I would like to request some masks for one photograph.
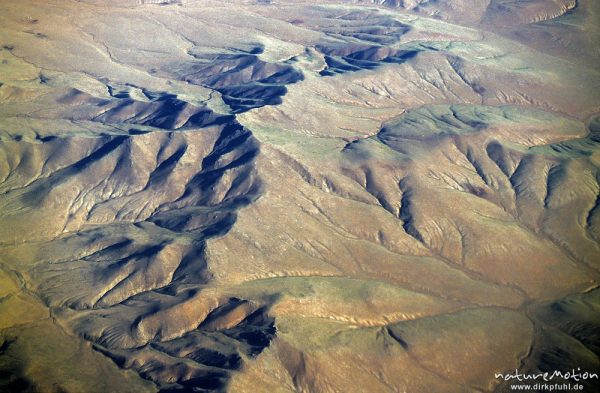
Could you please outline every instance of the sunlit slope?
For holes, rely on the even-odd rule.
[[[15,391],[385,391],[489,391],[506,389],[493,374],[518,369],[529,372],[577,367],[598,370],[597,282],[600,268],[599,149],[600,72],[593,66],[594,48],[587,43],[593,5],[558,1],[428,2],[336,2],[166,1],[7,2],[0,5],[0,381],[0,389]],[[577,48],[552,43],[555,36],[567,37]],[[550,30],[527,41],[522,31]]]

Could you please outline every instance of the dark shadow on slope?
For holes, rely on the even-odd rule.
[[[189,332],[176,339],[154,342],[149,345],[151,351],[164,354],[175,363],[163,364],[158,361],[144,357],[140,364],[136,365],[143,377],[151,380],[158,384],[162,392],[172,392],[225,391],[231,374],[242,367],[244,358],[254,357],[263,351],[269,344],[275,333],[274,320],[267,315],[268,309],[262,306],[232,329],[206,330],[201,326],[197,329]],[[121,367],[127,367],[127,353],[119,350],[111,350],[101,347],[95,348],[110,357]],[[225,304],[222,308],[223,313],[229,312],[239,304],[239,299],[232,299],[230,304]],[[132,349],[134,355],[139,352],[149,353],[147,349]],[[165,374],[176,376],[168,381],[163,380]],[[185,359],[184,363],[178,359]]]
[[[590,292],[570,296],[535,309],[536,337],[530,352],[519,371],[523,374],[549,373],[550,376],[556,371],[563,373],[596,374],[595,378],[584,378],[580,376],[578,381],[571,379],[566,380],[559,376],[554,377],[551,382],[560,384],[567,383],[584,385],[582,391],[597,391],[600,387],[600,324],[599,309],[600,291],[596,289]],[[510,382],[501,385],[497,391],[509,391]],[[533,385],[536,382],[525,382]]]
[[[348,72],[354,72],[362,70],[371,70],[385,64],[401,64],[417,56],[421,49],[393,49],[382,46],[356,45],[342,44],[344,45],[326,45],[322,44],[317,46],[317,50],[325,55],[325,61],[327,66],[324,70],[320,71],[320,75],[325,76],[331,76],[337,74],[342,74]]]
[[[24,367],[16,361],[11,353],[10,348],[15,341],[7,337],[0,337],[0,392],[21,393],[32,393],[37,391],[35,385],[24,375]]]
[[[261,352],[270,342],[275,332],[273,321],[266,316],[266,309],[232,322],[228,329],[203,330],[201,313],[182,307],[212,279],[205,253],[207,240],[227,233],[235,223],[238,210],[256,200],[261,194],[262,186],[254,165],[260,147],[251,132],[236,122],[234,116],[221,116],[229,122],[219,125],[211,124],[211,130],[198,129],[199,137],[177,132],[139,133],[135,135],[106,135],[94,139],[73,137],[48,139],[32,146],[41,157],[55,157],[68,151],[68,160],[59,164],[42,161],[36,164],[49,167],[45,176],[24,185],[20,191],[21,202],[34,209],[44,209],[43,203],[69,211],[75,202],[62,197],[56,190],[71,184],[86,191],[88,220],[99,210],[112,212],[114,218],[82,227],[47,243],[39,263],[31,271],[38,295],[59,313],[64,312],[79,318],[75,333],[90,341],[102,352],[110,356],[122,367],[130,368],[168,390],[187,391],[220,391],[224,389],[232,372],[239,369],[245,359]],[[180,105],[173,96],[148,103],[122,98],[96,101],[83,93],[74,92],[69,97],[73,106],[104,111],[108,106],[110,114],[103,114],[102,122],[147,123],[138,110],[158,109],[153,126],[172,127],[175,120],[162,123],[172,109],[174,118],[181,117],[188,104]],[[166,341],[168,327],[151,327],[146,343],[130,344],[145,334],[143,322],[172,309],[175,314],[159,322],[165,326],[177,325],[187,318],[199,318],[195,330],[182,331],[182,338],[198,337],[186,343],[186,351],[175,354],[177,346],[185,341]],[[156,197],[161,203],[141,221],[133,222],[120,212]],[[26,381],[6,375],[7,385],[12,391],[29,390]],[[165,188],[175,182],[184,182],[183,193],[173,200]],[[139,346],[153,349],[145,363],[134,360]],[[115,192],[122,184],[127,188],[129,180],[137,184],[133,189]],[[203,152],[194,162],[189,161],[190,150]],[[195,364],[192,372],[179,374],[188,362]],[[136,179],[139,175],[135,168],[142,168],[148,181]],[[126,120],[125,113],[134,108],[134,116]],[[119,200],[115,210],[110,203]],[[105,326],[99,334],[97,325]]]
[[[96,150],[89,155],[70,165],[53,173],[49,176],[35,181],[28,187],[32,190],[27,191],[22,197],[22,202],[24,206],[39,206],[51,189],[67,181],[72,177],[80,173],[94,163],[101,160],[119,147],[127,140],[128,136],[118,136],[116,137],[102,137],[101,140],[106,142],[100,145]],[[53,142],[58,144],[63,142],[57,139],[52,139],[47,142]]]
[[[232,116],[219,114],[214,112],[204,105],[197,106],[180,99],[175,95],[166,93],[143,91],[148,101],[141,101],[131,97],[129,90],[123,89],[118,91],[109,85],[109,92],[112,96],[111,100],[98,98],[78,90],[73,89],[58,99],[59,103],[70,106],[70,110],[65,114],[65,118],[76,121],[92,121],[104,124],[122,124],[144,126],[165,130],[180,130],[195,129],[226,124],[234,120]]]
[[[287,90],[285,86],[303,80],[302,73],[289,65],[264,62],[259,56],[264,51],[262,47],[258,46],[248,51],[242,51],[236,50],[231,53],[223,53],[215,55],[197,55],[190,53],[197,61],[181,65],[175,71],[178,77],[190,83],[206,86],[215,90],[222,94],[224,102],[231,108],[232,113],[241,113],[254,108],[281,103],[281,97],[286,94]]]

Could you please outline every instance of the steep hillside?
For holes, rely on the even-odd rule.
[[[495,373],[572,371],[600,372],[598,302],[600,267],[600,75],[594,18],[599,8],[590,1],[209,1],[28,1],[0,3],[0,390],[57,392],[230,391],[240,392],[507,391],[512,388]],[[582,385],[592,392],[599,381],[589,380]]]

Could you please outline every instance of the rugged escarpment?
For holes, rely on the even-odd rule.
[[[145,377],[165,386],[218,387],[224,384],[228,372],[241,366],[243,356],[253,356],[260,352],[273,335],[273,323],[265,314],[269,302],[252,302],[203,291],[202,287],[211,281],[204,253],[206,240],[226,233],[234,223],[237,210],[259,197],[261,188],[253,163],[259,147],[252,135],[231,116],[218,116],[206,108],[197,107],[173,97],[158,96],[146,103],[124,98],[101,100],[77,91],[71,91],[56,101],[70,107],[65,111],[72,119],[103,123],[122,123],[132,126],[128,134],[77,137],[45,136],[36,142],[4,141],[3,156],[8,158],[2,184],[3,238],[9,241],[2,247],[10,254],[24,248],[17,239],[11,244],[9,233],[28,233],[30,240],[37,243],[36,255],[19,259],[14,268],[26,267],[27,285],[70,333],[90,340],[98,350],[112,358],[121,366],[141,371]]]
[[[346,2],[182,1],[19,2],[0,5],[0,355],[0,391],[296,391],[504,391],[511,388],[493,375],[516,370],[531,373],[578,368],[598,372],[598,281],[600,273],[599,144],[600,75],[594,66],[593,19],[598,7],[585,1],[414,1]]]

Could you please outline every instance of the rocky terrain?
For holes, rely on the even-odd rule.
[[[600,89],[599,4],[593,0],[215,1],[1,0],[0,6],[0,392],[419,392],[510,391],[510,384],[494,374],[583,370],[600,374]],[[585,391],[596,391],[599,380],[581,381]]]

